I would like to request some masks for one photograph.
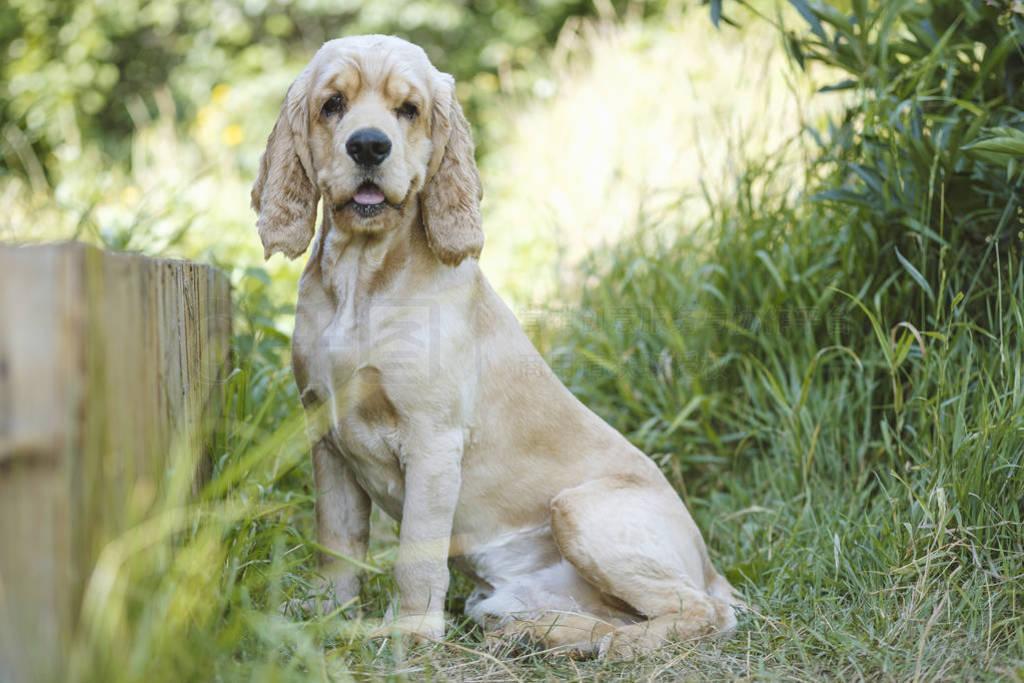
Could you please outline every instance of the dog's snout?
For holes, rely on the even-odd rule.
[[[389,155],[392,147],[391,141],[386,134],[376,128],[364,128],[353,133],[346,141],[346,150],[349,156],[358,164],[362,166],[376,166],[383,162]]]

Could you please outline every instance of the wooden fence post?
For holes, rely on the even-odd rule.
[[[231,309],[229,281],[215,267],[105,251],[79,243],[20,247],[0,245],[0,680],[49,680],[60,676],[85,582],[101,548],[147,510],[167,486],[191,487],[210,456],[211,436],[229,351]]]

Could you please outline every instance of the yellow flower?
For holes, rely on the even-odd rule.
[[[211,101],[218,104],[222,103],[227,97],[230,91],[230,86],[222,82],[214,87],[211,93]]]
[[[232,147],[241,143],[244,139],[244,132],[241,126],[237,124],[229,124],[224,130],[222,134],[222,139],[225,145]]]

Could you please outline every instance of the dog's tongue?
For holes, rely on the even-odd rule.
[[[375,185],[371,183],[363,183],[357,190],[353,198],[356,203],[363,205],[371,205],[383,202],[386,199],[380,189]]]

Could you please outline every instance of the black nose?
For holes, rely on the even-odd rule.
[[[362,166],[376,166],[383,162],[390,153],[392,145],[390,139],[380,130],[373,128],[364,128],[353,133],[346,142],[346,150],[349,156],[358,164]]]

